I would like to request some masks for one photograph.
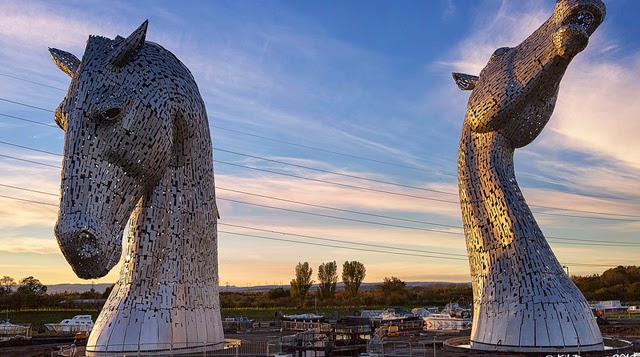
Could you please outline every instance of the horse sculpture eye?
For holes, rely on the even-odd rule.
[[[496,50],[493,55],[495,56],[499,56],[502,55],[507,52],[510,48],[508,47],[501,47]]]
[[[111,121],[115,120],[119,118],[121,113],[121,109],[119,108],[111,108],[107,110],[102,112],[98,115],[100,119],[104,120]]]

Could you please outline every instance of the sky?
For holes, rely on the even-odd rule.
[[[193,73],[207,107],[212,134],[217,198],[220,211],[218,251],[220,285],[248,286],[290,283],[298,262],[309,262],[316,276],[318,266],[325,262],[361,261],[368,271],[364,282],[379,282],[392,275],[404,281],[470,281],[457,190],[457,148],[469,93],[458,90],[451,77],[451,71],[477,75],[497,47],[516,46],[551,15],[555,1],[442,0],[424,1],[125,1],[0,1],[0,276],[8,275],[17,280],[32,275],[47,284],[88,282],[76,277],[59,250],[53,231],[57,214],[64,133],[53,123],[53,112],[64,97],[71,79],[52,63],[46,48],[55,47],[82,56],[88,35],[127,36],[146,19],[150,20],[146,38],[173,52]],[[590,40],[588,48],[574,59],[562,82],[557,106],[549,124],[535,142],[515,152],[517,180],[556,256],[572,275],[591,275],[619,265],[637,265],[640,251],[640,101],[640,50],[638,14],[640,3],[634,0],[607,0],[607,18]],[[119,264],[104,278],[92,280],[97,283],[113,283],[119,275]]]

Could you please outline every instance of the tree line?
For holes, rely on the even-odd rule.
[[[337,290],[338,276],[338,266],[336,261],[319,264],[317,272],[317,290],[309,291],[314,284],[313,275],[313,270],[307,262],[300,262],[295,266],[294,276],[289,285],[289,289],[278,287],[265,292],[224,292],[220,293],[221,307],[226,308],[242,308],[246,307],[263,308],[284,307],[289,308],[332,307],[351,307],[360,308],[390,306],[420,307],[431,306],[443,306],[452,301],[468,305],[472,300],[472,292],[470,284],[447,283],[416,287],[411,287],[395,276],[387,277],[371,291],[362,291],[360,287],[366,275],[366,267],[359,261],[345,261],[342,265],[341,280],[343,284],[343,290]]]
[[[601,274],[595,274],[588,276],[571,276],[573,281],[589,301],[616,300],[620,300],[625,303],[636,304],[640,302],[640,268],[637,266],[619,266],[614,268],[608,269]]]
[[[366,268],[361,262],[355,261],[345,261],[342,267],[342,281],[344,285],[344,297],[348,299],[355,298],[366,275]],[[335,297],[338,278],[337,267],[337,263],[333,261],[320,264],[318,268],[318,290],[317,297],[324,299]],[[314,282],[312,279],[313,270],[309,265],[307,261],[303,263],[298,263],[295,269],[295,278],[290,281],[290,293],[292,297],[299,299],[306,299],[310,289]]]
[[[357,261],[347,261],[342,264],[341,280],[344,285],[342,290],[337,290],[338,276],[338,266],[336,261],[321,263],[317,270],[317,290],[310,291],[315,282],[313,278],[313,270],[307,262],[297,264],[289,288],[280,287],[262,292],[220,292],[220,300],[222,308],[274,308],[347,307],[364,308],[368,307],[399,306],[410,307],[443,306],[452,301],[468,306],[472,301],[472,291],[469,283],[441,283],[424,286],[409,286],[402,280],[393,276],[387,277],[372,290],[361,290],[361,285],[366,275],[365,265]],[[16,282],[12,277],[6,276],[0,278],[0,308],[6,309],[60,308],[62,301],[89,299],[106,299],[112,288],[108,288],[103,292],[97,292],[93,289],[84,293],[68,292],[48,294],[46,286],[32,276],[26,277]],[[619,266],[607,270],[602,273],[585,276],[571,276],[573,281],[589,301],[618,300],[630,305],[640,305],[640,268],[636,266]],[[101,308],[99,301],[95,307]]]
[[[47,294],[47,286],[43,284],[37,279],[32,276],[26,277],[16,282],[15,279],[9,276],[3,276],[0,280],[0,308],[13,310],[41,308],[57,308],[61,306],[61,302],[65,301],[95,299],[99,300],[106,299],[111,289],[109,288],[103,293],[96,292],[93,288],[89,291],[83,293],[73,292],[67,292],[52,294]],[[96,302],[96,308],[101,302]]]

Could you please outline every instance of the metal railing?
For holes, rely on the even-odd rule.
[[[146,344],[133,344],[129,345],[125,344],[114,346],[99,345],[95,346],[79,347],[73,345],[61,346],[59,351],[52,352],[51,356],[84,356],[85,354],[89,356],[124,356],[128,357],[133,356],[178,356],[209,357],[213,356],[220,357],[263,357],[272,356],[281,352],[280,341],[270,341],[252,342],[236,340],[226,340],[222,348],[218,345],[214,344],[174,343],[160,344],[162,343]]]
[[[330,323],[321,322],[316,322],[294,321],[281,321],[281,328],[284,330],[301,331],[305,331],[315,329],[319,329],[325,331],[329,331],[331,327]]]
[[[368,342],[367,348],[367,352],[369,356],[383,357],[387,356],[392,357],[403,357],[434,356],[435,354],[434,347],[435,343],[417,342],[383,341],[385,342],[372,340]]]

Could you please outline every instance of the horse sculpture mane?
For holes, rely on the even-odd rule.
[[[586,300],[562,269],[534,218],[516,181],[513,164],[514,149],[530,144],[541,132],[553,112],[561,79],[571,60],[587,46],[589,37],[604,19],[606,6],[599,0],[558,0],[553,14],[543,25],[517,47],[497,49],[479,77],[455,73],[454,77],[462,90],[472,90],[461,134],[458,162],[458,185],[474,295],[471,343],[473,349],[510,351],[551,352],[603,350],[603,340]]]
[[[87,279],[105,276],[118,262],[122,253],[122,238],[126,223],[130,220],[125,256],[120,275],[90,335],[87,350],[89,356],[154,350],[156,354],[200,351],[221,348],[224,339],[221,324],[218,291],[217,254],[217,210],[215,198],[211,141],[205,107],[194,79],[186,67],[171,53],[157,44],[145,41],[147,26],[146,21],[127,38],[117,37],[113,40],[98,36],[90,36],[81,61],[69,53],[55,49],[49,49],[56,65],[73,78],[67,95],[55,113],[55,121],[66,132],[61,187],[60,211],[55,231],[60,247],[70,265],[79,277]]]

